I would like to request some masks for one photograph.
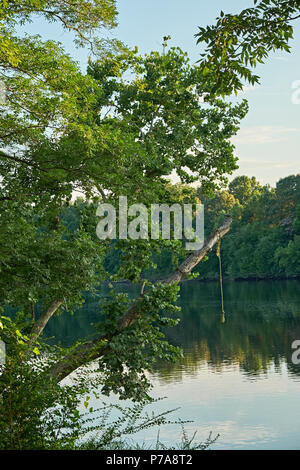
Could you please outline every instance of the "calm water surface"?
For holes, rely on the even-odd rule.
[[[300,339],[300,281],[227,282],[224,286],[225,308],[225,321],[221,318],[219,285],[215,283],[188,282],[181,285],[181,321],[178,326],[167,331],[167,337],[172,344],[183,346],[185,358],[175,364],[159,363],[151,378],[153,386],[152,397],[168,397],[152,407],[156,411],[181,407],[169,417],[194,421],[184,426],[190,435],[196,430],[198,440],[204,441],[210,432],[221,435],[212,448],[217,449],[300,449],[300,366],[293,365],[291,359],[292,354],[291,343],[296,339]],[[92,332],[91,323],[97,321],[97,310],[95,304],[91,303],[71,317],[63,315],[57,318],[47,333],[66,344],[72,340]],[[181,431],[179,425],[166,425],[160,429],[160,438],[165,444],[180,440]],[[149,446],[156,439],[157,429],[151,429],[136,436],[134,440],[143,441]]]

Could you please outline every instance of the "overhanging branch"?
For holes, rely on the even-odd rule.
[[[50,375],[55,380],[60,381],[79,367],[93,360],[97,359],[107,353],[109,349],[109,343],[113,336],[117,335],[130,326],[136,321],[140,314],[140,302],[143,296],[139,296],[128,310],[119,320],[117,324],[117,331],[113,334],[104,336],[100,336],[89,342],[77,346],[74,351],[66,356],[51,368]],[[159,282],[170,284],[181,282],[193,269],[212,249],[218,242],[223,237],[227,234],[231,227],[232,220],[230,216],[226,216],[221,225],[205,239],[203,246],[200,250],[196,250],[190,254],[170,276]]]

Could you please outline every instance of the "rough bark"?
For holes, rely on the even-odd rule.
[[[132,325],[140,315],[140,309],[139,307],[142,296],[139,296],[128,310],[119,320],[117,324],[117,330],[114,335],[106,336],[100,336],[89,342],[80,345],[75,348],[73,352],[69,354],[50,369],[50,376],[55,380],[60,381],[79,367],[106,354],[109,349],[109,341],[113,337]],[[177,282],[181,282],[192,270],[212,249],[218,242],[230,229],[232,221],[231,216],[226,216],[222,224],[212,233],[205,239],[203,246],[200,250],[196,250],[190,254],[170,276],[159,282],[170,284]]]
[[[42,313],[38,319],[34,324],[31,331],[30,339],[29,343],[32,344],[40,335],[44,329],[48,322],[54,314],[63,303],[63,299],[58,299],[54,301],[53,301],[46,310]]]

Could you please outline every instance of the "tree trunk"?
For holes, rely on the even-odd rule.
[[[59,299],[54,301],[50,304],[50,305],[40,316],[37,321],[33,325],[30,337],[29,344],[30,345],[38,338],[53,315],[63,303],[63,299]]]

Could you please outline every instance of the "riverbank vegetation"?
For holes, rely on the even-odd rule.
[[[176,361],[183,352],[166,341],[163,328],[177,324],[179,283],[188,277],[235,224],[235,231],[224,250],[226,271],[240,275],[273,272],[272,258],[283,272],[295,272],[295,252],[299,251],[298,225],[299,215],[295,206],[293,177],[274,190],[250,187],[251,197],[239,192],[243,185],[224,191],[229,177],[238,167],[232,140],[248,110],[247,100],[235,103],[226,98],[241,88],[237,75],[253,83],[254,77],[245,72],[246,52],[227,71],[219,50],[205,52],[213,66],[209,70],[206,63],[192,64],[187,53],[178,48],[168,48],[166,38],[162,49],[143,55],[118,41],[98,37],[97,33],[116,26],[117,14],[114,0],[16,0],[0,3],[0,173],[0,332],[6,347],[6,362],[1,365],[0,388],[1,446],[6,449],[32,448],[35,432],[42,432],[41,446],[46,447],[63,428],[78,427],[77,406],[88,385],[85,366],[96,364],[96,372],[91,381],[103,395],[118,394],[119,399],[147,400],[151,386],[146,374],[158,360]],[[207,202],[208,232],[202,249],[184,256],[179,240],[99,240],[96,235],[95,207],[100,201],[115,202],[126,194],[130,203],[167,203],[194,202],[196,197]],[[111,290],[99,307],[99,321],[94,324],[94,336],[82,337],[68,348],[49,348],[41,339],[44,330],[54,317],[65,311],[71,313],[84,303],[86,293],[93,294],[100,282],[106,282]],[[87,47],[88,65],[84,73],[59,42],[25,34],[18,28],[37,18],[52,23],[72,33],[76,45]],[[248,45],[253,67],[253,54],[259,60],[271,50],[288,48],[293,29],[281,21],[279,26],[257,51],[255,42]],[[144,276],[154,265],[153,252],[157,256],[172,251],[175,269],[158,282]],[[114,289],[112,282],[127,279],[138,285],[139,293],[134,301]],[[175,172],[183,185],[200,184],[201,194],[184,190],[185,186],[173,187],[169,182]],[[257,248],[258,265],[247,264],[246,255],[239,251],[243,236],[244,252]],[[69,389],[62,381],[79,369],[79,383]],[[77,225],[72,231],[64,221],[74,206],[76,210]],[[56,445],[73,445],[75,436],[62,433]],[[207,261],[207,278],[216,270]],[[296,1],[288,10],[289,14],[299,11]],[[119,262],[116,270],[111,250],[117,253]],[[73,204],[74,195],[82,194],[83,200]],[[262,4],[267,12],[270,1],[262,0]],[[224,215],[228,208],[232,211],[233,217]],[[220,80],[220,63],[224,80]],[[55,403],[60,408],[52,413]],[[269,211],[277,207],[271,218]]]

